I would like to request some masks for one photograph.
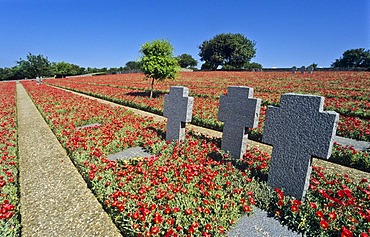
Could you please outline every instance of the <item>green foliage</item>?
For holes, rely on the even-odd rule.
[[[335,147],[332,154],[330,158],[330,161],[347,167],[351,167],[360,170],[367,172],[370,172],[370,152],[368,151],[357,151],[352,147],[343,147],[340,145],[335,145]]]
[[[77,65],[76,65],[62,61],[63,62],[57,62],[59,63],[53,62],[51,65],[51,69],[53,73],[53,74],[62,76],[63,77],[74,75],[83,74],[84,72],[84,68],[82,68]]]
[[[365,48],[357,48],[359,49],[354,49],[346,50],[341,58],[337,59],[333,62],[331,66],[337,68],[351,68],[355,67],[370,68],[370,50],[365,50]]]
[[[197,61],[189,54],[182,54],[175,58],[177,59],[179,64],[181,67],[182,68],[194,67],[197,66]]]
[[[246,63],[250,61],[255,56],[256,52],[255,47],[255,43],[247,38],[241,34],[235,34],[229,33],[227,34],[220,34],[209,40],[204,41],[201,46],[199,46],[200,51],[199,56],[201,57],[201,61],[205,61],[207,64],[203,67],[209,67],[213,70],[216,70],[218,66],[223,66],[224,69],[242,69]]]
[[[44,56],[40,54],[36,56],[29,53],[27,56],[27,60],[20,59],[17,63],[20,70],[24,72],[24,75],[28,78],[34,78],[43,76],[47,76],[51,75],[50,67],[50,63],[47,57],[44,57]]]
[[[244,68],[249,70],[258,69],[262,69],[262,65],[258,63],[254,62],[248,63],[250,62],[247,62],[244,67]]]
[[[313,63],[309,66],[312,66],[315,70],[317,68],[318,64],[317,63]]]
[[[156,80],[175,79],[177,73],[179,69],[178,61],[173,57],[173,48],[171,44],[166,40],[154,40],[156,41],[146,43],[141,47],[140,52],[142,56],[140,63],[141,68],[145,75],[147,79],[152,79],[151,92],[150,96],[151,98],[154,88],[154,81]]]
[[[133,71],[140,70],[140,63],[135,61],[129,61],[125,64],[124,71]]]
[[[211,70],[212,69],[212,65],[210,63],[206,62],[202,64],[201,69],[202,70]]]

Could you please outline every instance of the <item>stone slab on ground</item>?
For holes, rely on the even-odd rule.
[[[254,213],[250,216],[246,215],[239,219],[235,227],[230,230],[228,234],[229,237],[297,237],[302,235],[296,232],[289,230],[286,226],[282,226],[277,220],[272,217],[268,217],[267,212],[264,211],[254,206]]]
[[[355,150],[360,151],[370,151],[370,142],[360,141],[355,140],[353,139],[337,136],[334,137],[334,142],[335,142],[343,146],[352,146]]]
[[[125,150],[114,154],[108,155],[108,160],[114,161],[119,160],[126,160],[132,158],[143,157],[151,157],[152,155],[144,150],[144,148],[140,147],[133,147]]]
[[[75,128],[78,130],[89,128],[96,128],[100,126],[102,124],[98,123],[93,123],[95,124],[90,124],[78,127]]]
[[[19,143],[19,170],[21,214],[22,233],[22,237],[49,236],[74,236],[78,237],[105,236],[122,236],[119,231],[90,190],[83,179],[50,129],[30,99],[22,85],[17,84],[18,129]]]

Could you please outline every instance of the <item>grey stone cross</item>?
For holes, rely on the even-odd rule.
[[[281,98],[280,107],[269,106],[266,113],[266,117],[262,142],[269,144],[273,146],[268,182],[269,186],[283,189],[285,193],[300,199],[304,198],[307,188],[308,190],[311,168],[312,156],[327,159],[331,156],[333,141],[336,131],[339,116],[336,112],[330,111],[323,112],[324,97],[309,95],[302,95],[291,93],[286,93]]]
[[[295,74],[297,70],[297,67],[295,66],[293,66],[291,70],[293,74]]]
[[[179,140],[184,140],[185,136],[185,128],[186,122],[191,122],[193,105],[194,98],[188,96],[189,92],[188,88],[180,86],[171,86],[170,93],[165,95],[164,102],[164,110],[163,115],[167,118],[166,137],[167,141]]]
[[[237,159],[242,157],[246,150],[248,135],[248,128],[252,128],[257,127],[258,123],[260,109],[261,99],[253,98],[253,88],[242,86],[230,86],[228,89],[228,95],[220,95],[220,103],[218,117],[219,120],[224,122],[221,146],[221,149],[229,151],[232,156]]]
[[[308,74],[312,74],[312,73],[314,69],[315,68],[311,65],[307,67],[307,70]]]

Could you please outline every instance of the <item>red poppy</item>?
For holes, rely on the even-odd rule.
[[[155,226],[150,229],[150,234],[154,235],[158,234],[160,230],[159,227]]]
[[[353,237],[353,233],[348,229],[346,227],[342,226],[342,228],[341,237]]]
[[[291,209],[293,212],[298,212],[299,208],[297,207],[299,206],[293,205],[292,204]]]
[[[317,217],[322,218],[324,216],[322,212],[321,211],[317,211],[316,214]]]
[[[327,229],[329,226],[328,222],[326,220],[322,219],[320,222],[320,226],[324,229]]]

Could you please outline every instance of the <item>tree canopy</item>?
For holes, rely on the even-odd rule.
[[[343,54],[341,58],[337,59],[333,62],[331,66],[335,68],[353,68],[357,67],[362,68],[370,68],[370,50],[365,50],[365,48],[356,48],[358,49],[354,49],[346,50]]]
[[[184,54],[186,53],[182,54],[176,57],[177,60],[181,68],[185,68],[198,66],[197,65],[197,61],[189,54]]]
[[[135,61],[128,61],[125,65],[124,70],[127,71],[131,71],[140,70],[140,63]]]
[[[36,78],[37,76],[41,76],[45,77],[57,75],[59,77],[87,74],[94,73],[115,73],[124,71],[124,67],[114,68],[109,68],[109,69],[105,67],[101,68],[92,68],[90,67],[86,68],[73,64],[62,61],[60,62],[54,62],[50,63],[47,57],[45,57],[42,55],[34,55],[30,53],[27,56],[27,60],[21,59],[17,61],[17,65],[10,68],[0,68],[0,80],[9,80],[29,78]]]
[[[85,72],[85,69],[73,64],[62,61],[57,63],[55,62],[51,63],[51,69],[54,75],[59,75],[62,77],[66,77],[66,76],[82,74]]]
[[[220,66],[227,69],[242,69],[256,54],[255,43],[247,38],[241,34],[235,34],[229,33],[227,34],[220,34],[213,37],[212,39],[204,41],[201,46],[199,46],[200,51],[199,56],[201,57],[201,61],[205,61],[204,66],[201,68],[216,70]]]
[[[173,52],[174,50],[171,44],[166,40],[156,40],[154,41],[145,43],[141,48],[140,52],[142,55],[140,63],[140,66],[145,75],[147,79],[152,79],[151,86],[150,97],[151,99],[153,95],[154,85],[155,80],[175,79],[177,73],[179,69],[178,61],[173,57]]]
[[[27,56],[27,60],[20,59],[17,63],[20,70],[24,72],[26,78],[33,78],[50,75],[50,63],[47,57],[45,57],[41,54],[37,55],[32,55],[30,52]]]

